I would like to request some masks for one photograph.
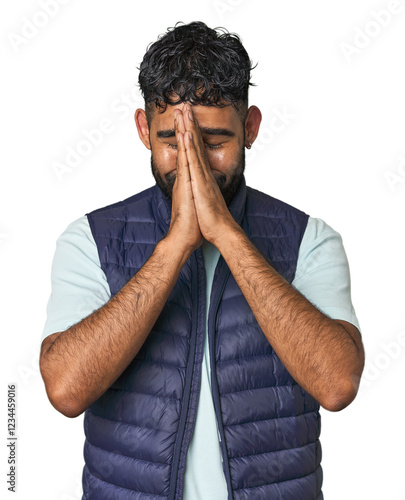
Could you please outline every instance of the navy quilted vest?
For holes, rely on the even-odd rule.
[[[205,331],[206,277],[201,246],[188,259],[159,317],[139,353],[112,386],[86,410],[84,421],[85,433],[83,483],[83,500],[182,500],[187,453],[194,427],[199,397]],[[260,329],[248,304],[221,255],[216,267],[209,307],[208,331],[211,363],[212,393],[220,432],[223,467],[228,489],[228,499],[289,500],[323,500],[322,483],[319,404],[289,374]],[[101,265],[105,273],[113,296],[127,283],[149,258],[158,242],[168,233],[171,216],[171,205],[157,184],[125,200],[86,214],[98,249]],[[299,246],[308,220],[308,215],[268,195],[247,186],[244,179],[229,208],[234,218],[271,265],[291,284],[295,274]]]

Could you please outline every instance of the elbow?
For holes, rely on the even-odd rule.
[[[65,416],[69,418],[75,418],[79,416],[83,413],[84,409],[80,407],[77,403],[67,396],[66,391],[61,391],[59,392],[56,390],[51,391],[46,388],[47,395],[50,402],[55,409],[59,412]]]
[[[354,400],[357,394],[359,385],[360,378],[357,376],[352,376],[344,380],[338,385],[327,393],[320,402],[321,406],[325,409],[332,412],[338,412],[344,409],[351,404]]]
[[[330,395],[322,402],[321,401],[321,406],[325,409],[331,412],[336,412],[340,411],[344,409],[354,400],[356,395],[351,393],[344,393],[338,392],[340,393],[334,393]]]
[[[67,388],[67,384],[63,382],[57,374],[51,372],[44,359],[41,355],[40,362],[40,372],[45,386],[45,390],[48,398],[53,407],[59,412],[65,416],[70,418],[74,418],[82,414],[85,409],[81,406],[79,401],[72,395],[70,390]]]
[[[320,402],[321,406],[331,412],[337,412],[342,410],[351,404],[356,397],[359,389],[361,377],[365,364],[365,359],[364,350],[361,349],[356,359],[346,373],[341,374],[334,382],[329,384],[328,390],[323,399],[323,402]]]

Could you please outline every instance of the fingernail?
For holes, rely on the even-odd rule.
[[[190,120],[193,121],[193,116],[190,110],[188,113],[188,115]]]
[[[188,131],[188,136],[191,141],[192,139],[192,135],[191,131]]]

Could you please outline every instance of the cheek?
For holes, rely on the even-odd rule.
[[[220,150],[211,150],[207,152],[208,159],[210,163],[211,166],[225,166],[229,163],[231,155],[230,152],[228,152],[223,149],[218,149]]]
[[[213,168],[217,168],[224,171],[230,168],[234,165],[237,160],[238,156],[238,151],[237,147],[224,147],[217,150],[212,150],[208,151],[208,159],[210,164]]]
[[[169,148],[162,148],[164,147],[156,149],[158,150],[153,152],[154,161],[164,173],[166,173],[176,168],[176,160],[177,154],[176,150],[173,150]]]

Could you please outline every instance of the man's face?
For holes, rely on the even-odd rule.
[[[235,109],[231,105],[223,108],[211,106],[193,105],[192,109],[200,126],[208,160],[215,178],[228,207],[239,188],[245,166],[244,135],[244,126]],[[151,163],[152,173],[157,183],[167,198],[171,201],[173,185],[176,177],[176,171],[177,145],[174,130],[174,109],[184,110],[185,102],[178,105],[168,105],[164,113],[155,112],[150,124],[149,137],[151,148]]]

